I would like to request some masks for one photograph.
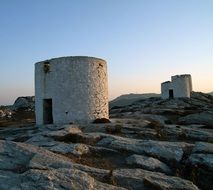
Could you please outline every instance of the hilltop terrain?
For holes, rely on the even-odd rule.
[[[213,92],[209,92],[211,93],[207,93],[213,96]]]
[[[140,94],[136,94],[130,93],[132,94],[125,94],[118,97],[111,101],[110,102],[109,107],[111,108],[117,106],[125,106],[130,105],[134,102],[138,100],[145,99],[152,97],[160,97],[160,94],[152,93]]]
[[[110,117],[111,123],[79,125],[74,124],[70,125],[56,126],[57,125],[35,126],[34,119],[34,107],[30,99],[22,97],[27,106],[15,106],[4,108],[0,121],[0,190],[17,189],[37,189],[41,190],[52,189],[62,190],[67,189],[100,189],[161,190],[211,190],[213,185],[213,97],[207,94],[193,92],[191,100],[186,98],[162,100],[158,95],[150,98],[140,98],[127,104],[118,106],[118,105],[111,106],[110,113]]]

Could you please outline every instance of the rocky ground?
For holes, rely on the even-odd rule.
[[[0,190],[20,190],[37,189],[41,190],[90,189],[98,189],[161,190],[211,190],[213,185],[213,97],[202,93],[193,93],[191,99],[180,99],[162,100],[158,97],[139,100],[130,105],[122,107],[112,107],[110,111],[111,119],[111,123],[99,124],[54,126],[56,125],[35,126],[33,112],[26,107],[24,109],[20,108],[14,111],[9,118],[2,117],[0,121],[5,120],[0,126]],[[21,121],[21,115],[25,115],[25,124],[18,125],[18,117]],[[12,120],[16,123],[6,125],[6,124]]]
[[[17,98],[13,105],[9,106],[0,106],[0,128],[3,127],[24,127],[27,125],[31,124],[35,124],[35,118],[34,107],[35,102],[34,97],[26,96],[28,97],[21,97]]]

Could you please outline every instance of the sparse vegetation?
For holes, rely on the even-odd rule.
[[[98,124],[103,123],[111,123],[109,119],[105,118],[97,118],[99,119],[96,119],[92,122],[95,124],[97,124],[100,123]]]
[[[114,125],[106,125],[105,130],[106,128],[106,132],[112,134],[116,134],[121,133],[122,127],[122,125],[120,124],[116,124]]]
[[[77,163],[88,166],[96,168],[104,169],[108,170],[112,170],[116,168],[116,166],[112,164],[113,163],[109,160],[102,157],[101,156],[101,155],[96,153],[95,155],[94,152],[91,156],[91,154],[83,155],[85,156],[80,156],[78,157],[71,154],[66,154],[65,156],[69,158],[76,163]]]

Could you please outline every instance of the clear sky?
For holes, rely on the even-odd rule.
[[[109,88],[110,99],[125,93],[142,93],[153,92],[160,93],[160,83],[164,81],[169,80],[171,75],[188,73],[192,75],[194,91],[199,91],[208,92],[213,91],[213,0],[0,0],[0,104],[12,104],[16,97],[34,94],[34,63],[40,61],[55,57],[64,56],[85,55],[99,57],[104,59],[108,62]]]

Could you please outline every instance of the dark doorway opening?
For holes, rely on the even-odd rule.
[[[173,99],[174,97],[174,93],[172,89],[169,89],[169,98]]]
[[[43,123],[46,124],[52,124],[53,122],[52,106],[52,99],[44,99],[43,102]]]

